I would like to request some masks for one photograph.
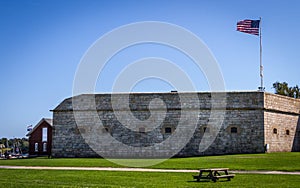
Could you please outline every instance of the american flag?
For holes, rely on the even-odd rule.
[[[251,20],[247,19],[245,20],[244,20],[237,22],[237,31],[243,32],[246,33],[255,35],[259,35],[259,28],[260,20]]]

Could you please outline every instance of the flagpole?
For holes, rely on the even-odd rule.
[[[262,56],[262,28],[261,26],[262,20],[260,16],[259,28],[260,44],[260,73],[261,83],[259,89],[259,90],[263,92],[265,89],[263,85],[263,71]]]

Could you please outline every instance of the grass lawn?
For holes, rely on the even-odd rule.
[[[225,167],[231,170],[269,170],[292,171],[300,171],[300,152],[289,152],[285,153],[256,154],[229,155],[217,156],[194,157],[188,158],[173,158],[165,161],[157,165],[148,168],[176,169],[191,169],[210,168]],[[123,167],[107,160],[98,158],[57,158],[53,159],[41,158],[33,158],[29,159],[0,160],[0,165],[27,166],[63,166],[86,167]],[[133,160],[133,162],[143,163],[144,160]]]
[[[186,187],[190,188],[195,187],[252,187],[299,187],[300,181],[300,177],[297,175],[265,175],[243,174],[236,174],[236,177],[231,180],[233,181],[218,181],[215,183],[211,181],[209,182],[195,182],[192,177],[193,173],[166,173],[144,172],[121,172],[99,171],[74,171],[52,170],[22,170],[0,169],[0,187],[80,187],[138,187],[164,187],[162,188]]]
[[[119,187],[137,187],[161,187],[165,188],[172,187],[242,187],[299,187],[300,183],[300,175],[270,175],[248,174],[238,174],[230,181],[222,180],[215,183],[211,181],[203,182],[195,182],[192,177],[196,173],[169,173],[147,172],[127,172],[105,171],[50,170],[32,170],[0,169],[0,187]],[[227,155],[219,156],[194,157],[188,158],[174,158],[157,165],[148,168],[180,169],[192,169],[207,168],[226,167],[232,170],[270,170],[293,171],[300,171],[300,152],[296,153],[282,153],[260,154]],[[62,166],[85,167],[122,167],[103,159],[97,158],[58,158],[54,159],[42,158],[32,158],[30,159],[22,159],[0,160],[0,165],[27,166]],[[144,160],[136,160],[132,161],[143,163]]]
[[[290,171],[300,171],[300,152],[290,152],[286,153],[281,153],[259,154],[250,154],[232,155],[216,156],[212,156],[192,158],[179,159],[179,158],[169,160],[155,166],[155,168],[163,168],[190,169],[209,168],[213,168],[224,167],[228,168],[232,170],[267,170]]]

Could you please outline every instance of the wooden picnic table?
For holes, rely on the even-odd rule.
[[[234,174],[229,174],[228,171],[230,169],[226,168],[216,168],[214,169],[200,169],[199,175],[195,175],[193,176],[198,182],[202,179],[207,179],[211,180],[215,182],[219,179],[222,178],[227,178],[228,182],[229,181],[236,175]]]

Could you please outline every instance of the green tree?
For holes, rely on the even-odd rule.
[[[298,85],[297,84],[294,88],[293,86],[294,97],[296,98],[300,98],[300,90]]]
[[[273,87],[275,90],[275,94],[283,95],[286,96],[296,98],[300,98],[300,94],[298,85],[297,85],[293,87],[289,87],[288,84],[289,83],[283,82],[282,83],[277,81],[278,82],[273,83]]]
[[[1,138],[0,140],[0,144],[2,144],[6,147],[4,148],[9,148],[18,147],[21,151],[23,153],[28,153],[29,147],[29,143],[27,138],[10,138],[12,139],[5,138]]]

